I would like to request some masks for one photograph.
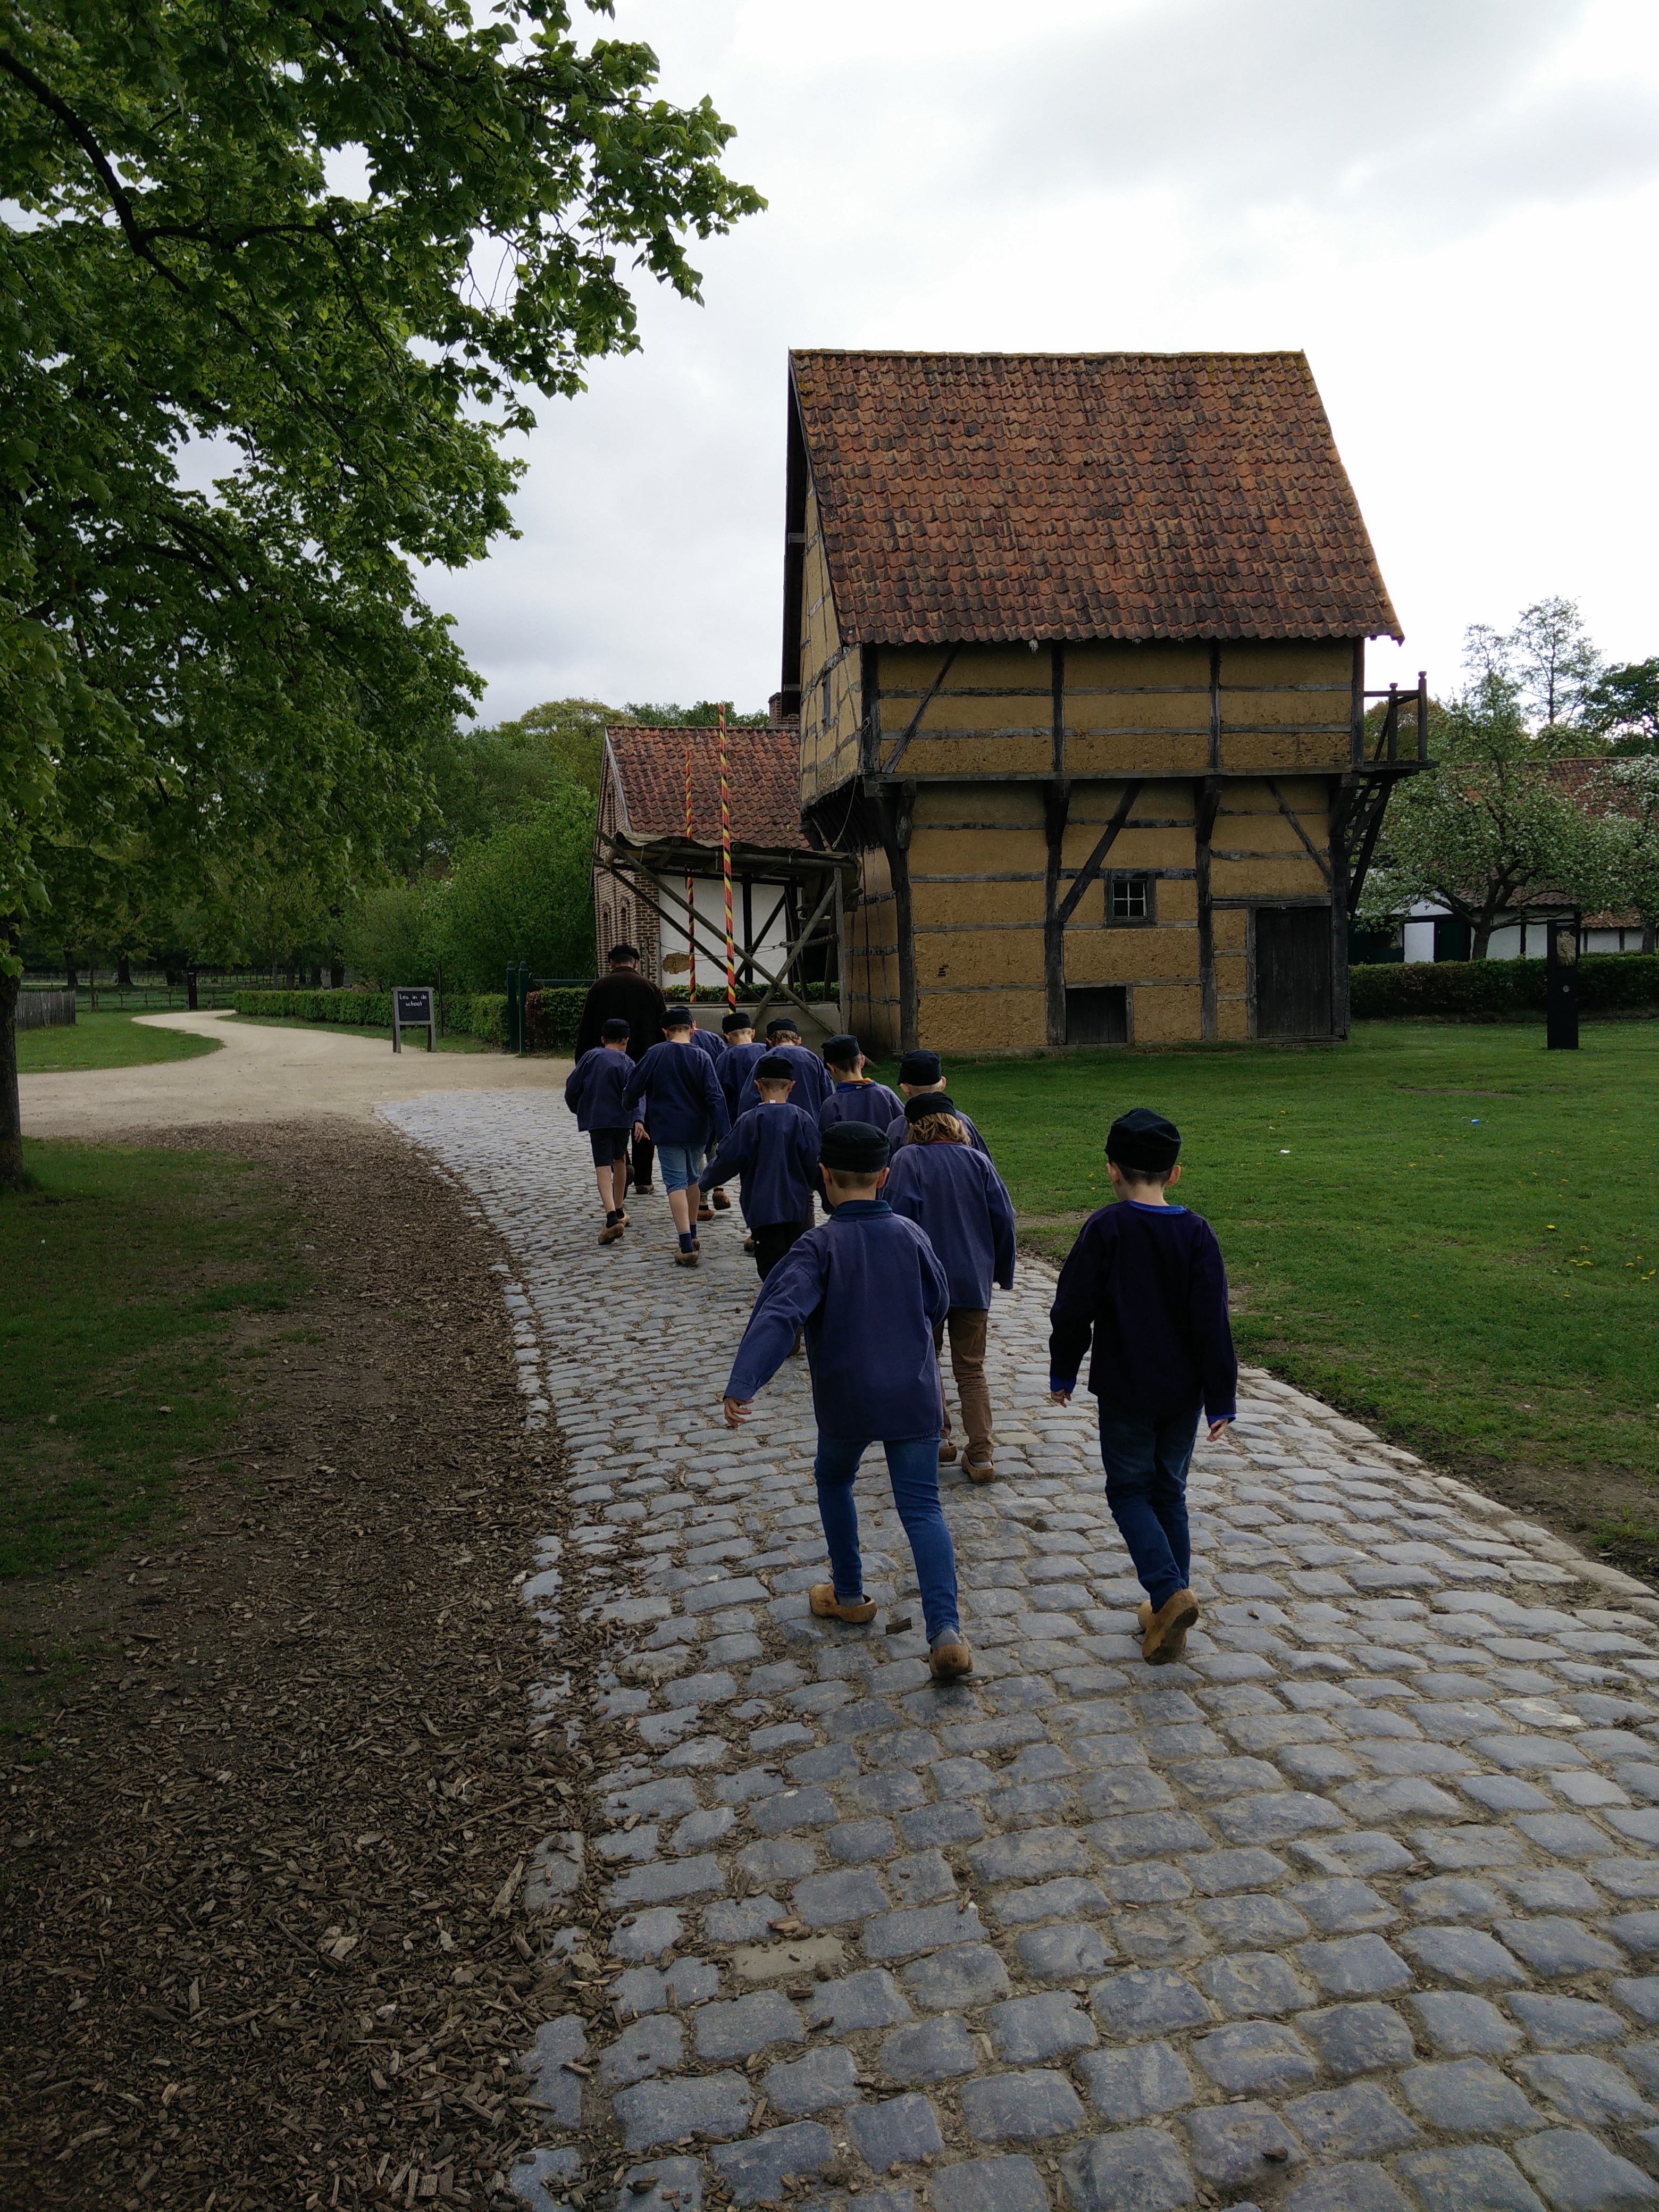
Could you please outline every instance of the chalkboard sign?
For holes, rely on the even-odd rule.
[[[402,1031],[405,1027],[423,1028],[427,1030],[427,1049],[435,1050],[436,1030],[435,993],[432,987],[398,988],[392,992],[393,1031],[393,1052],[402,1051]]]

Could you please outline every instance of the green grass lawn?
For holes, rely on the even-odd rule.
[[[1102,1146],[1115,1115],[1143,1103],[1170,1115],[1183,1130],[1183,1176],[1178,1194],[1216,1226],[1230,1269],[1240,1352],[1450,1468],[1527,1470],[1532,1490],[1592,1528],[1659,1520],[1659,1024],[1587,1023],[1577,1054],[1546,1052],[1542,1026],[1367,1024],[1344,1047],[1209,1048],[948,1064],[951,1092],[979,1122],[1024,1217],[1059,1217],[1069,1225],[1026,1226],[1024,1242],[1060,1259],[1085,1212],[1109,1198]]]
[[[16,1036],[20,1073],[57,1073],[128,1066],[191,1059],[222,1049],[216,1039],[153,1026],[138,1026],[131,1012],[80,1012],[74,1025],[19,1030]]]
[[[391,1026],[375,1027],[339,1023],[311,1021],[292,1017],[249,1017],[237,1014],[234,1018],[240,1026],[298,1030],[313,1033],[320,1031],[345,1037],[369,1038],[389,1044],[392,1036]],[[475,1036],[465,1035],[440,1035],[437,1048],[441,1052],[477,1053],[500,1049]],[[404,1051],[419,1053],[426,1051],[426,1031],[422,1030],[406,1032]]]
[[[290,1223],[264,1170],[209,1152],[26,1141],[25,1159],[38,1187],[0,1200],[0,1580],[84,1563],[166,1510],[175,1461],[212,1452],[242,1402],[230,1387],[231,1337],[246,1316],[284,1310],[299,1279]]]

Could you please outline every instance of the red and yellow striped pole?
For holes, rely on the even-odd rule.
[[[735,1012],[737,1004],[736,966],[734,955],[733,909],[726,744],[726,708],[722,703],[719,709],[719,768],[725,920],[727,1010]]]
[[[695,1006],[696,986],[696,961],[695,939],[695,878],[689,866],[685,880],[685,897],[688,912],[686,928],[688,945],[688,1002]],[[693,738],[689,728],[686,738],[684,783],[684,826],[686,840],[690,842],[693,829],[692,773],[693,757]]]

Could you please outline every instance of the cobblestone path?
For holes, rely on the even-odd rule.
[[[878,1460],[860,1480],[867,1564],[884,1612],[867,1631],[812,1622],[805,1590],[823,1572],[806,1373],[792,1362],[739,1437],[720,1425],[718,1396],[755,1285],[736,1211],[705,1228],[700,1271],[674,1269],[662,1197],[640,1200],[625,1243],[599,1251],[587,1151],[556,1100],[507,1095],[405,1102],[390,1117],[468,1187],[509,1249],[528,1418],[557,1421],[575,1470],[574,1541],[588,1555],[615,1642],[603,1692],[635,1748],[599,1780],[603,1832],[544,1844],[526,1901],[557,1915],[583,1851],[602,1869],[615,1928],[557,1938],[603,1949],[615,2031],[596,2038],[577,2014],[548,2021],[520,2062],[545,2118],[544,2148],[513,2177],[524,2202],[694,2212],[716,2200],[906,2212],[1127,2212],[1249,2201],[1297,2212],[1596,2212],[1659,2197],[1659,1601],[1621,1577],[1262,1374],[1249,1374],[1236,1431],[1194,1462],[1194,1584],[1206,1607],[1185,1665],[1146,1669],[1131,1631],[1139,1592],[1106,1510],[1089,1413],[1046,1400],[1047,1273],[1031,1267],[992,1315],[1000,1480],[945,1483],[977,1678],[946,1692],[928,1685],[910,1562]],[[548,1626],[548,1705],[557,1700],[559,1565],[553,1542],[526,1593]]]

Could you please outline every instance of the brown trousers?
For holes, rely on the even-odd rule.
[[[994,1447],[992,1406],[984,1370],[988,1319],[988,1310],[953,1307],[948,1310],[944,1324],[935,1332],[936,1352],[941,1355],[945,1336],[948,1330],[952,1371],[960,1402],[968,1450],[977,1462],[990,1457]],[[945,1395],[941,1374],[942,1436],[948,1442],[952,1433],[951,1411]]]

